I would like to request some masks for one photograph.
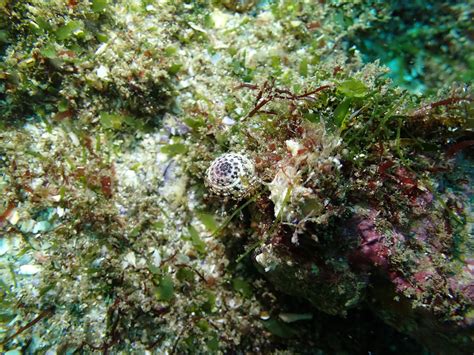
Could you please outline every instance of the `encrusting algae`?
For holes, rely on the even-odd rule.
[[[262,1],[182,2],[122,0],[6,2],[0,1],[0,298],[0,349],[8,354],[45,352],[182,353],[297,353],[310,347],[315,352],[411,352],[434,351],[470,353],[473,348],[473,246],[472,87],[461,83],[439,88],[436,95],[422,97],[395,86],[386,76],[388,70],[377,62],[363,64],[352,37],[389,20],[392,4],[369,1]]]

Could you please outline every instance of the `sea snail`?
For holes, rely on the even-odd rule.
[[[225,153],[214,160],[209,167],[206,172],[205,182],[212,192],[218,195],[225,196],[229,196],[233,198],[238,199],[246,195],[254,186],[256,181],[255,168],[253,161],[243,154],[235,153]]]

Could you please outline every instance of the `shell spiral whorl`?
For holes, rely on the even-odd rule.
[[[237,153],[226,153],[215,159],[207,170],[206,173],[205,183],[215,194],[223,196],[231,196],[235,198],[243,197],[246,193],[250,191],[256,180],[254,162],[244,155]]]

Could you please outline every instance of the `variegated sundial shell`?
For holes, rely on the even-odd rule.
[[[240,198],[247,194],[251,190],[254,185],[256,180],[254,162],[244,155],[237,153],[226,153],[215,159],[207,170],[205,180],[206,184],[215,194],[223,196],[230,196],[234,198]]]

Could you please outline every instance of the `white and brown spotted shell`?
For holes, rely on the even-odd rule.
[[[240,198],[246,195],[251,190],[254,185],[256,180],[254,163],[247,156],[236,153],[226,153],[215,159],[207,170],[206,173],[205,183],[215,194],[223,196],[230,196],[234,198]]]

